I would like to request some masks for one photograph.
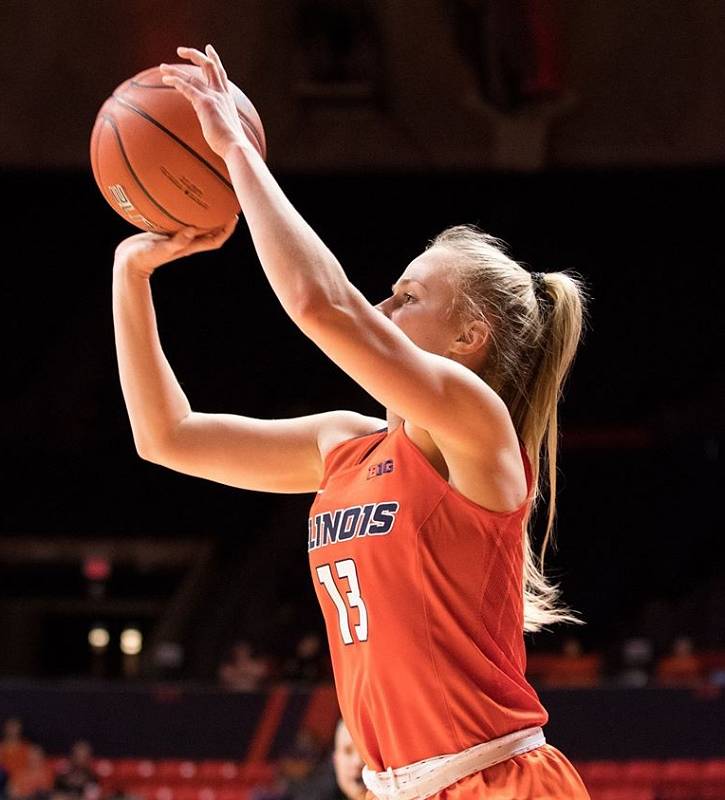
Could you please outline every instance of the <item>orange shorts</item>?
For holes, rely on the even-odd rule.
[[[579,775],[564,755],[550,745],[543,746],[522,755],[514,757],[487,769],[464,778],[433,796],[429,800],[590,800],[589,795]],[[366,800],[375,800],[374,796],[368,791]]]

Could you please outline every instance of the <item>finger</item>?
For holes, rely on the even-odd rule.
[[[239,220],[239,215],[234,215],[220,230],[220,236],[222,236],[224,241],[230,237],[234,231],[236,227]]]
[[[235,215],[223,226],[222,230],[228,231],[232,232],[235,228],[239,220],[239,215]]]
[[[165,241],[169,239],[168,235],[159,233],[154,233],[149,231],[129,238],[134,240],[153,243],[157,243]]]
[[[200,51],[194,48],[178,47],[177,52],[181,57],[190,60],[192,63],[201,68],[205,75],[209,86],[218,90],[224,88],[216,69],[214,62],[206,55]]]
[[[203,92],[187,80],[173,75],[164,75],[161,80],[166,84],[171,86],[176,89],[188,100],[194,105],[199,104],[206,96]]]
[[[229,83],[226,71],[216,50],[211,44],[207,44],[205,49],[207,55],[215,65],[217,71],[222,85],[227,90],[229,90]]]
[[[206,238],[210,246],[221,246],[232,234],[238,221],[238,216],[235,216],[221,227],[217,229],[213,230],[208,233]]]
[[[211,250],[220,248],[230,237],[236,227],[237,217],[227,223],[222,228],[216,229],[194,239],[189,245],[184,254],[189,254]]]
[[[179,230],[172,236],[168,238],[168,245],[169,249],[175,252],[186,249],[195,239],[200,233],[199,229],[192,226],[187,226]]]
[[[207,83],[188,71],[177,66],[164,63],[160,64],[161,77],[168,75],[177,77],[191,84],[202,91],[208,88]]]

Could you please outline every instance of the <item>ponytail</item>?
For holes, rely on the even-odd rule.
[[[525,395],[517,405],[518,414],[514,424],[532,460],[535,491],[533,509],[542,496],[541,485],[545,484],[548,489],[546,526],[538,558],[534,556],[529,536],[525,536],[524,580],[525,630],[534,631],[558,622],[580,622],[575,613],[559,604],[559,589],[547,581],[544,574],[545,557],[548,546],[552,541],[556,508],[557,465],[559,431],[558,418],[558,403],[581,336],[583,324],[583,289],[579,279],[565,272],[544,274],[540,290],[534,292],[539,306],[541,325],[538,346]],[[540,471],[545,473],[545,479],[539,480]]]
[[[546,579],[543,569],[547,548],[552,543],[556,508],[556,465],[558,446],[558,403],[582,333],[585,296],[580,278],[568,272],[530,273],[509,257],[504,243],[472,226],[456,226],[441,233],[430,245],[450,248],[459,257],[455,265],[459,293],[458,311],[467,317],[484,319],[489,327],[491,342],[481,376],[501,397],[507,406],[515,428],[526,449],[532,465],[534,486],[532,502],[523,524],[523,571],[524,631],[533,632],[559,622],[579,623],[577,615],[561,603],[559,588]],[[548,485],[548,512],[544,537],[538,556],[534,552],[530,539],[531,513],[541,500],[541,483]]]

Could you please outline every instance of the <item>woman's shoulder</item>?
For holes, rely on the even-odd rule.
[[[330,411],[326,416],[324,423],[320,425],[318,436],[318,447],[323,463],[331,451],[346,441],[385,431],[387,427],[386,421],[380,418],[373,417],[346,410]]]

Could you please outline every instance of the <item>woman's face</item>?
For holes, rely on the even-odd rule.
[[[392,288],[392,295],[376,306],[383,313],[415,343],[424,350],[445,356],[452,355],[451,349],[460,332],[460,325],[453,313],[455,292],[450,278],[451,272],[450,263],[452,254],[443,247],[433,247],[412,261]]]
[[[364,786],[361,775],[364,763],[355,747],[350,734],[344,723],[340,722],[336,731],[333,758],[334,769],[338,785],[345,795],[349,798],[363,796]]]

